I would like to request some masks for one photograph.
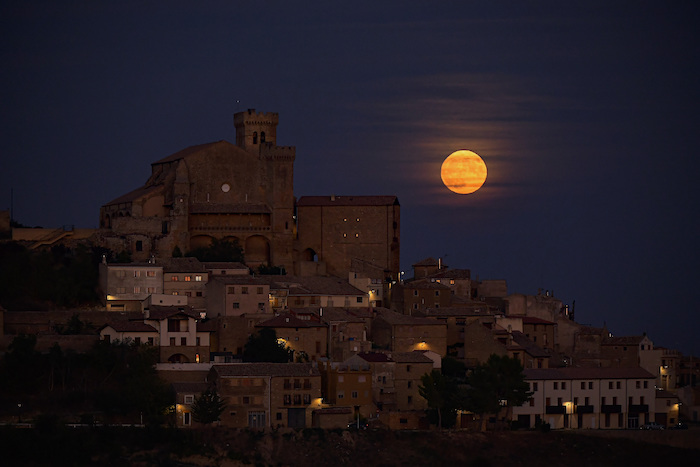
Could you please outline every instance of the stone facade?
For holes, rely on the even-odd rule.
[[[124,247],[137,259],[145,259],[151,256],[168,257],[176,246],[185,251],[209,244],[213,239],[238,241],[243,249],[247,265],[272,264],[291,267],[293,254],[292,247],[294,224],[293,166],[296,148],[276,146],[277,113],[257,113],[253,109],[233,115],[236,132],[236,145],[222,141],[190,147],[153,163],[151,176],[143,186],[102,206],[100,213],[100,225],[103,237],[124,238]]]
[[[304,196],[297,201],[298,229],[297,249],[300,255],[296,273],[301,275],[304,270],[314,270],[318,268],[309,265],[321,264],[328,274],[340,277],[346,277],[359,263],[369,263],[364,272],[371,279],[399,278],[400,206],[396,196]]]

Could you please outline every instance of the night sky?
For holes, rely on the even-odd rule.
[[[191,145],[221,140],[235,141],[232,113],[250,108],[280,113],[277,144],[296,146],[295,195],[398,195],[402,208],[402,269],[412,276],[411,264],[431,256],[482,279],[507,279],[510,292],[535,294],[539,288],[551,290],[567,304],[575,302],[577,322],[608,327],[616,336],[648,333],[655,344],[700,355],[697,285],[700,281],[698,164],[698,28],[700,8],[690,1],[568,2],[418,2],[414,1],[290,2],[280,1],[56,2],[5,0],[0,7],[1,60],[0,209],[10,209],[12,189],[15,220],[29,226],[97,228],[99,206],[145,183],[151,163]],[[441,161],[458,148],[476,151],[488,165],[488,179],[480,192],[457,196],[441,185]]]

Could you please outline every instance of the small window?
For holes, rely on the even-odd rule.
[[[139,252],[143,250],[143,242],[139,240],[139,241],[136,242],[136,251],[140,251]]]
[[[239,309],[240,307],[240,303],[238,302],[234,302],[233,305],[233,309]]]
[[[244,294],[248,294],[248,287],[244,286],[243,286],[241,290],[241,293]]]
[[[194,395],[185,395],[184,398],[184,403],[187,404],[193,404],[194,402]]]
[[[180,279],[179,278],[177,275],[173,275],[172,277],[171,275],[171,281],[176,282]]]
[[[591,381],[592,382],[588,382],[588,389],[591,390],[593,389],[593,382]]]
[[[184,277],[184,279],[186,282],[190,282],[192,278],[192,277],[188,275]]]
[[[196,275],[195,277],[195,281],[197,282],[201,282],[202,280],[202,276],[200,275]]]
[[[580,385],[581,389],[584,390],[586,385],[586,383],[585,382],[581,382]]]
[[[554,390],[558,390],[559,388],[559,384],[558,382],[554,382],[553,384],[553,388]]]
[[[358,397],[358,392],[356,391],[352,391],[351,396],[353,399],[357,399]]]

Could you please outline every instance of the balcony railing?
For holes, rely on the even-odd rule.
[[[601,405],[601,413],[621,413],[622,411],[621,405]]]
[[[629,407],[629,413],[648,413],[649,409],[649,408],[648,404],[630,404]]]
[[[558,406],[547,406],[546,409],[546,413],[549,414],[566,414],[566,406],[562,405]]]
[[[592,405],[579,405],[575,407],[575,413],[582,414],[589,414],[594,412],[594,406]]]

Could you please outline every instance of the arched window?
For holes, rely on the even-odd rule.
[[[265,132],[261,132],[260,137],[260,142],[263,143],[267,140],[266,139]]]
[[[253,144],[257,144],[257,140],[258,134],[259,133],[255,132],[253,134]]]

